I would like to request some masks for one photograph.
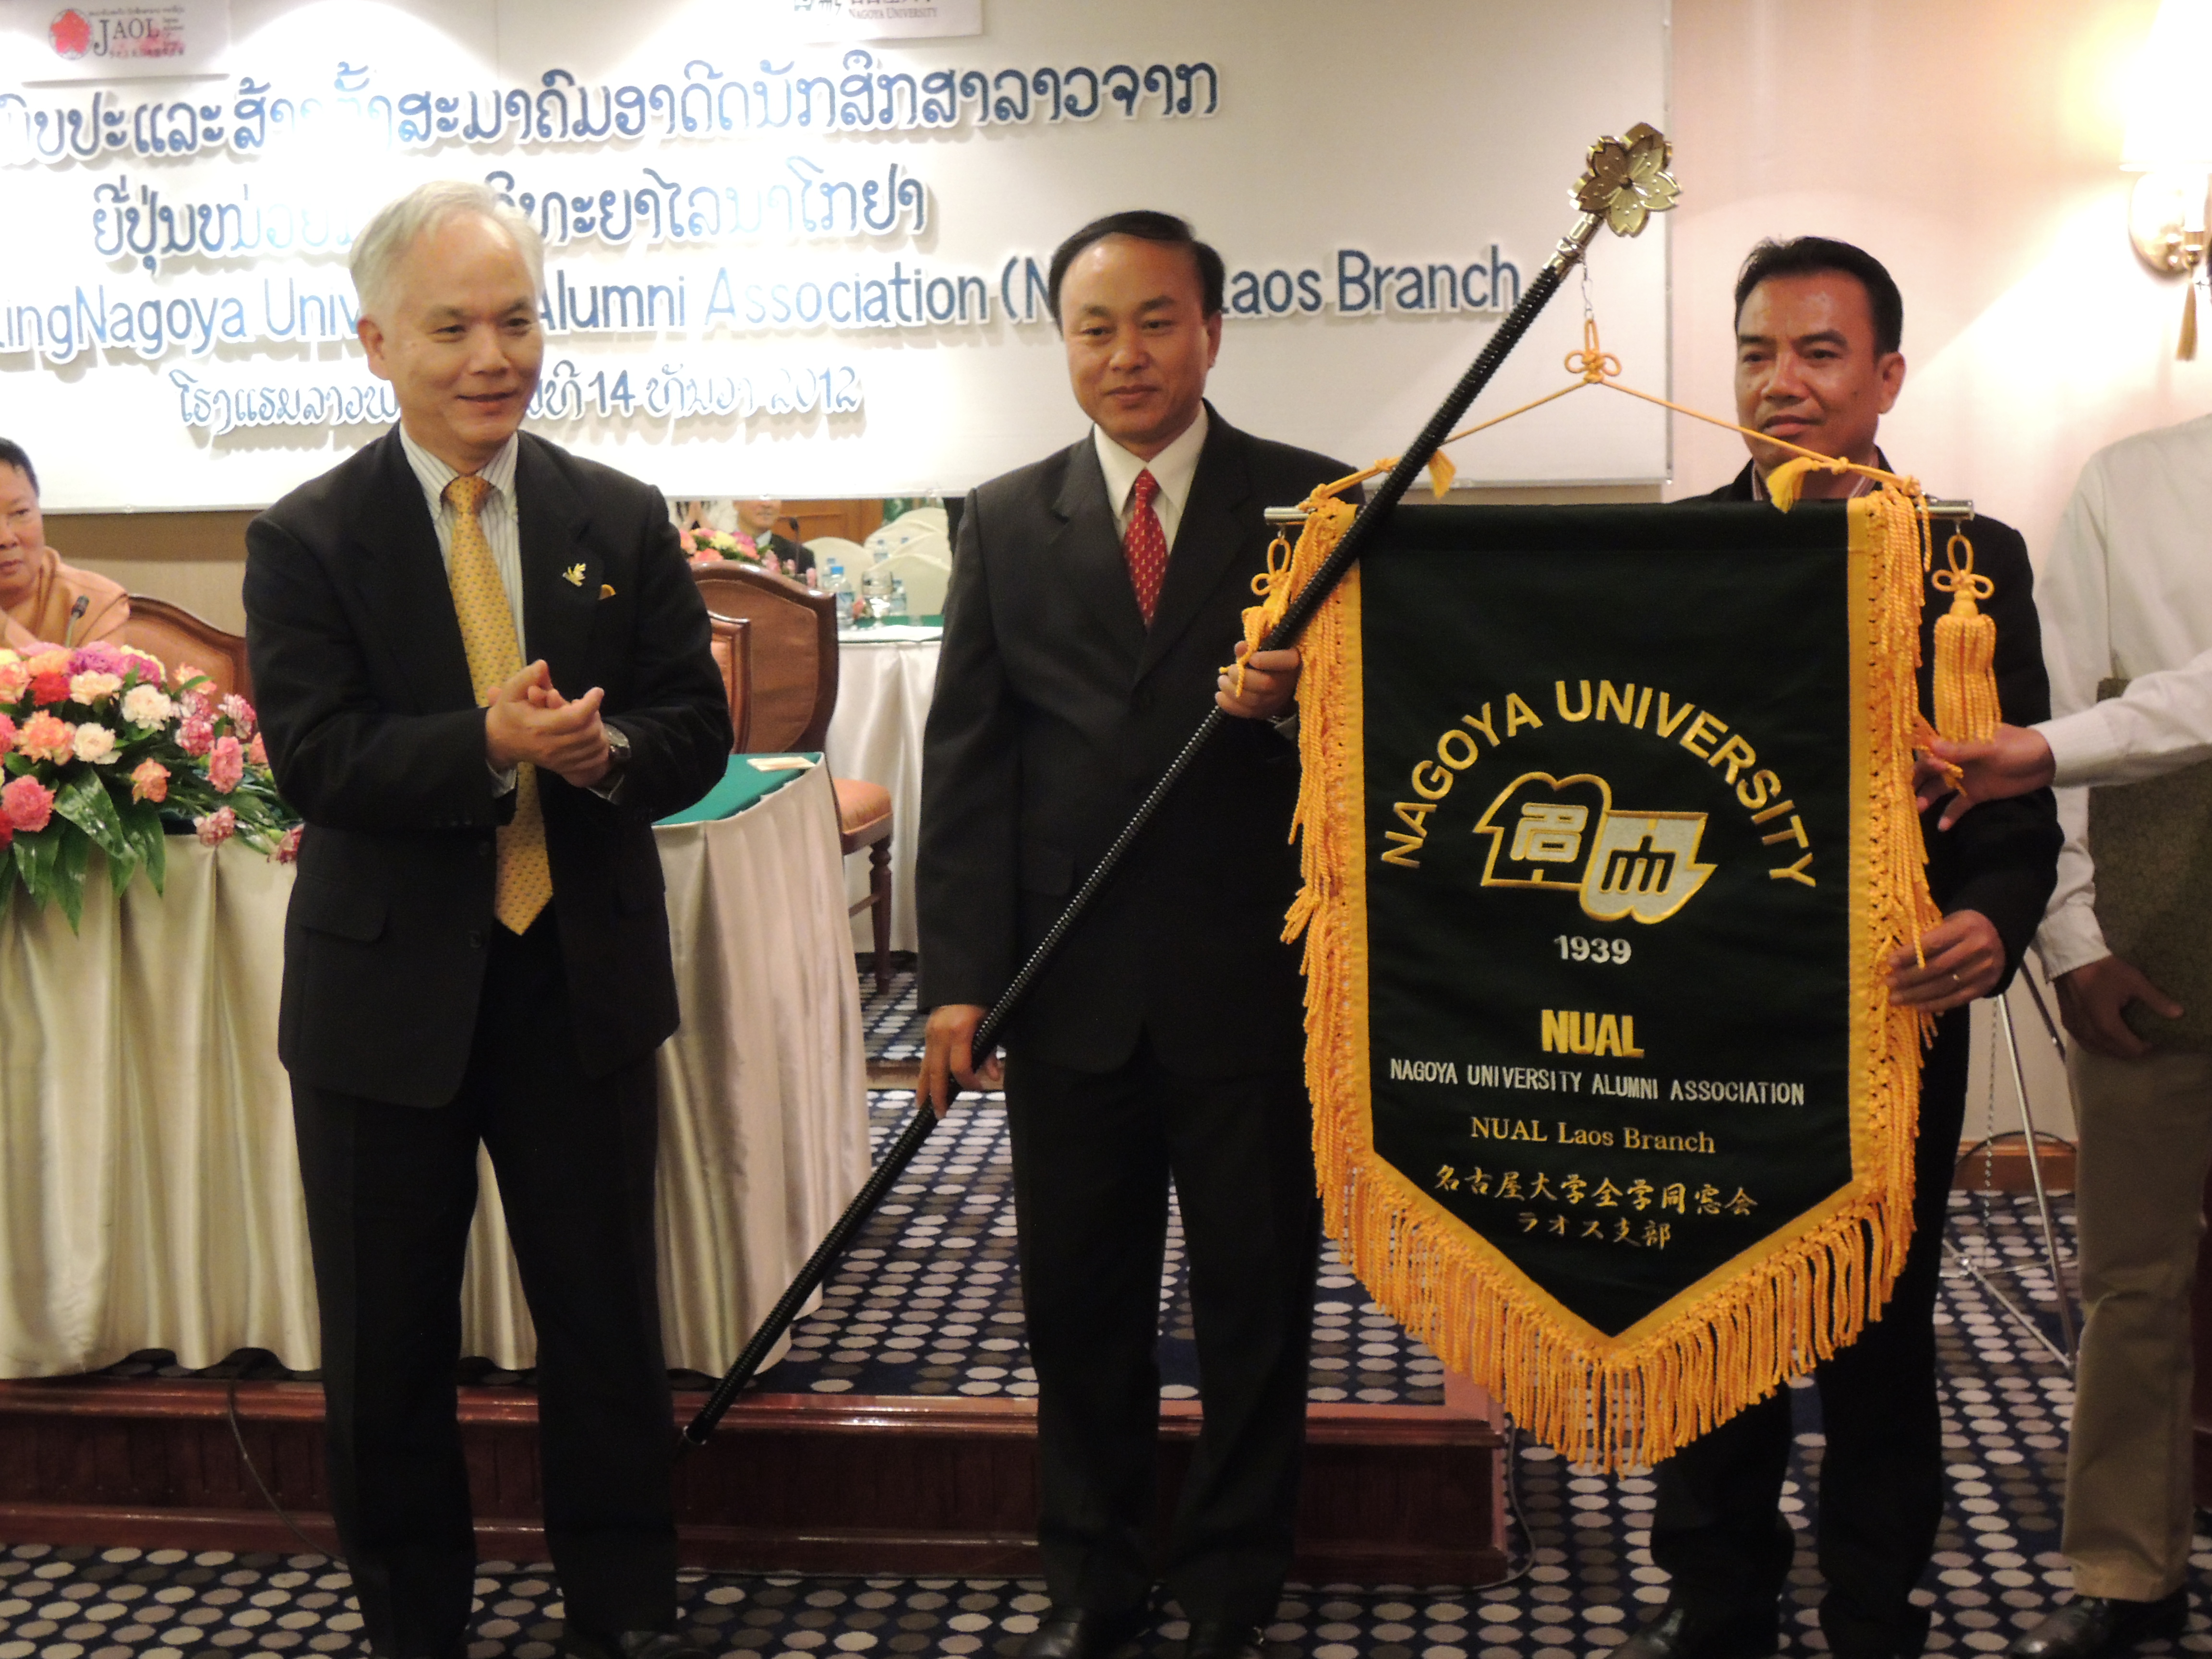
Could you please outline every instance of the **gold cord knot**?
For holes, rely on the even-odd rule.
[[[1596,384],[1620,376],[1622,367],[1618,356],[1601,350],[1597,326],[1594,317],[1585,317],[1583,350],[1568,354],[1565,361],[1565,367],[1569,374],[1580,376],[1583,384]]]
[[[1972,544],[1963,532],[1954,531],[1946,547],[1947,568],[1936,570],[1930,578],[1930,583],[1937,591],[1954,595],[1954,611],[1964,607],[1970,614],[1974,608],[1972,601],[1989,599],[1995,592],[1994,580],[1974,570]],[[1965,549],[1965,562],[1960,563],[1960,549]]]

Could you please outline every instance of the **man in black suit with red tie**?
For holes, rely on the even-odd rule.
[[[1234,715],[1170,799],[1012,1021],[1005,1068],[1029,1341],[1038,1382],[1043,1486],[1039,1534],[1054,1608],[1022,1650],[1028,1659],[1092,1659],[1135,1636],[1147,1621],[1158,1379],[1155,1358],[1168,1187],[1173,1179],[1189,1253],[1205,1421],[1158,1574],[1190,1620],[1187,1659],[1250,1653],[1287,1573],[1302,1443],[1318,1213],[1305,1090],[1297,952],[1279,938],[1300,875],[1287,836],[1299,775],[1288,723],[1296,651],[1254,658],[1240,691],[1223,673],[1270,538],[1263,514],[1352,469],[1231,428],[1202,399],[1222,321],[1223,264],[1178,218],[1133,211],[1087,225],[1055,252],[1048,282],[1078,401],[1094,425],[1073,447],[978,488],[960,519],[941,663],[927,731],[918,888],[923,1006],[931,1008],[924,1089],[941,1111],[952,1078],[996,1085],[998,1066],[970,1054],[975,1026],[1215,697]]]
[[[244,594],[258,707],[277,783],[307,820],[288,923],[279,1050],[290,1075],[321,1318],[331,1505],[376,1659],[449,1659],[465,1650],[477,1557],[455,1411],[460,1285],[480,1142],[489,1149],[537,1332],[545,1531],[568,1607],[564,1650],[578,1659],[678,1659],[670,1469],[672,1419],[655,1287],[655,1050],[678,1023],[653,820],[698,800],[724,773],[732,738],[703,607],[658,492],[518,430],[541,365],[542,252],[529,222],[479,185],[428,185],[386,209],[362,232],[352,259],[370,368],[394,386],[399,427],[264,513],[250,527]]]

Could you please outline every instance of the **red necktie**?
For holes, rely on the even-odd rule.
[[[1148,469],[1140,471],[1133,484],[1130,520],[1125,536],[1125,551],[1138,604],[1146,626],[1151,626],[1164,580],[1169,550],[1164,531],[1152,504],[1160,487]]]

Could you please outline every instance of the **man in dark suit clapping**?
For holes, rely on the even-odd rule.
[[[1191,1622],[1188,1659],[1246,1653],[1273,1609],[1289,1562],[1303,1428],[1318,1213],[1305,1091],[1297,955],[1279,936],[1300,875],[1286,836],[1297,788],[1298,752],[1285,729],[1298,666],[1295,650],[1254,658],[1240,693],[1222,674],[1270,537],[1263,514],[1352,469],[1234,429],[1203,402],[1222,324],[1222,261],[1176,217],[1133,211],[1087,225],[1056,251],[1048,281],[1078,403],[1094,424],[1074,445],[975,490],[959,523],[940,668],[927,727],[918,879],[923,1006],[931,1008],[924,1088],[942,1110],[950,1077],[996,1084],[997,1064],[970,1053],[976,1024],[1216,696],[1232,715],[1044,973],[1011,1025],[1006,1071],[1030,1349],[1037,1374],[1043,1477],[1040,1537],[1054,1609],[1023,1649],[1030,1659],[1090,1659],[1136,1635],[1147,1619],[1158,1380],[1154,1357],[1169,1181],[1175,1182],[1188,1244],[1206,1415],[1160,1571]]]
[[[697,800],[723,774],[732,738],[704,610],[657,491],[518,430],[540,370],[542,252],[531,224],[480,185],[437,184],[391,204],[363,231],[351,258],[370,368],[394,386],[399,427],[274,506],[250,526],[244,600],[258,705],[278,784],[307,822],[288,922],[279,1050],[290,1074],[321,1316],[332,1508],[377,1659],[446,1659],[464,1650],[476,1565],[465,1469],[454,1420],[460,1285],[481,1141],[489,1150],[538,1334],[545,1529],[568,1608],[564,1650],[580,1659],[676,1659],[670,1401],[655,1294],[655,1050],[678,1023],[653,820]]]

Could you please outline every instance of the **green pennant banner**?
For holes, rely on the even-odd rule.
[[[1881,960],[1929,921],[1910,787],[1920,574],[1917,518],[1887,494],[1844,507],[1405,508],[1310,629],[1301,700],[1307,890],[1292,921],[1309,927],[1309,1069],[1329,1225],[1377,1297],[1451,1363],[1498,1393],[1525,1427],[1583,1462],[1650,1463],[1850,1340],[1886,1297],[1908,1236],[1919,1025],[1887,1006]]]

